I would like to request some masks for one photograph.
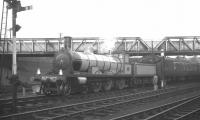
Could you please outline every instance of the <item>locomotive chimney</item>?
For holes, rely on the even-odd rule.
[[[67,36],[65,37],[64,38],[64,48],[70,50],[72,50],[72,37],[68,36]]]

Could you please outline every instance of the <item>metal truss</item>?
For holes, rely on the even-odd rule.
[[[118,54],[122,53],[126,53],[130,55],[130,56],[137,55],[159,54],[160,54],[163,49],[165,51],[165,55],[200,55],[200,36],[168,36],[170,37],[166,37],[161,41],[145,41],[143,40],[139,37],[117,37],[114,44],[113,53]],[[23,56],[30,55],[41,55],[39,56],[48,55],[52,55],[61,49],[64,43],[64,38],[17,38],[17,50],[19,55],[25,55]],[[72,50],[74,51],[78,51],[82,52],[86,49],[90,47],[92,47],[95,52],[99,53],[104,43],[105,39],[97,37],[76,37],[72,38]],[[6,39],[6,43],[3,43],[3,41],[0,41],[0,54],[2,54],[2,49],[4,44],[6,54],[11,54],[12,52],[12,42],[10,39]]]
[[[170,37],[165,37],[160,43],[156,45],[155,49],[158,51],[164,50],[166,54],[173,55],[200,55],[200,40],[199,42],[200,36],[168,36]]]

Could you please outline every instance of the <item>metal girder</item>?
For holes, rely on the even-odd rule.
[[[125,42],[123,42],[127,39],[122,39],[122,41],[121,42],[117,41],[118,42],[115,42],[120,44],[117,46],[115,46],[114,50],[117,51],[121,50],[119,48],[122,46],[123,48],[124,49],[120,51],[126,51],[126,49]],[[125,45],[123,46],[121,45]]]
[[[75,51],[82,51],[79,49],[85,45],[90,44],[92,44],[89,46],[94,47],[97,43],[97,52],[100,45],[100,41],[101,42],[99,37],[81,37],[79,38],[72,38],[72,41],[75,41],[73,42],[72,43],[73,49]],[[75,44],[79,44],[75,49],[75,46],[74,48]]]
[[[176,49],[177,52],[178,50],[169,38],[168,41],[172,46],[172,47]]]
[[[97,44],[98,46],[99,40],[95,40],[95,42],[91,45],[94,46]]]
[[[139,39],[140,43],[142,43],[147,49],[148,50],[151,48],[147,45],[149,44],[145,44],[147,43],[141,39]]]
[[[166,38],[163,39],[163,40],[158,43],[155,47],[157,50],[166,40]]]
[[[160,47],[164,45],[165,47],[164,46],[165,51],[169,51],[168,48],[169,43],[170,45],[171,46],[176,50],[173,52],[177,51],[181,52],[190,51],[196,51],[196,47],[194,46],[198,46],[195,43],[196,40],[199,44],[198,38],[199,40],[200,36],[174,36],[170,37],[165,37],[160,43],[156,45],[157,50],[160,50],[158,49],[163,47]],[[183,48],[187,47],[186,48],[186,49]],[[186,41],[187,39],[187,43]],[[164,44],[165,42],[165,46]],[[175,41],[172,41],[173,40]]]
[[[35,44],[34,48],[35,47],[37,46],[40,50],[45,51],[47,50],[45,48],[47,47],[45,45],[47,42],[43,43],[43,48],[41,45],[42,43],[40,43],[36,41],[35,41],[34,45]],[[52,47],[54,46],[50,44]],[[49,43],[50,42],[48,42],[48,43]],[[38,49],[38,51],[39,51],[39,50]]]
[[[141,46],[147,51],[149,51],[150,48],[148,44],[139,37],[118,37],[117,39],[119,40],[116,42],[120,43],[119,42],[121,43],[116,47],[115,46],[115,50],[119,50],[117,51],[122,50],[118,48],[123,47],[123,50],[127,52],[127,51],[131,52],[129,51],[143,51],[139,48],[141,48]],[[133,49],[136,45],[136,50],[133,50]]]
[[[53,44],[51,44],[50,40],[46,40],[45,43],[47,46],[53,47]]]
[[[179,38],[188,39],[194,39],[195,38],[200,39],[200,36],[168,36],[164,38],[169,39],[181,39]]]
[[[97,37],[72,37],[72,41],[75,40],[97,40],[101,38]]]
[[[180,39],[184,45],[192,51],[193,49],[187,44],[183,38]]]
[[[133,47],[137,44],[138,44],[137,40],[131,44],[131,47],[126,51],[129,51],[130,52]]]
[[[194,37],[194,41],[195,39],[200,45],[200,41],[198,40],[199,38]]]
[[[86,40],[85,39],[83,40],[82,41],[79,45],[75,50],[76,51],[78,51],[80,47],[84,44],[85,44]]]
[[[29,51],[32,51],[32,48],[31,48],[25,44],[23,40],[20,40],[20,44],[21,48],[20,47],[20,52],[23,51],[23,47],[25,47],[29,49]],[[32,42],[32,44],[33,44],[33,43]]]

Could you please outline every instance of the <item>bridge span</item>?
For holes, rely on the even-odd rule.
[[[200,36],[169,36],[164,38],[160,41],[146,41],[139,37],[117,37],[114,44],[113,53],[126,53],[130,55],[131,56],[141,56],[151,54],[160,54],[163,49],[164,51],[166,56],[181,55],[186,55],[191,56],[196,55],[200,55]],[[67,37],[62,37],[64,38],[17,38],[17,52],[18,56],[51,56],[62,48]],[[83,51],[89,47],[92,47],[96,53],[100,53],[102,47],[106,39],[98,37],[72,37],[71,47],[73,51]],[[12,54],[12,40],[7,38],[5,41],[1,40],[0,43],[0,52],[1,56],[3,54],[8,55]]]

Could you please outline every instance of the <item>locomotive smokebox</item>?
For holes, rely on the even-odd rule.
[[[54,59],[53,64],[54,67],[53,67],[56,72],[57,72],[61,69],[64,70],[65,74],[67,71],[67,73],[71,73],[72,71],[72,58],[70,52],[67,50],[63,50],[65,51],[60,51],[59,53],[55,55]]]
[[[72,37],[68,36],[65,36],[64,39],[64,48],[68,50],[72,51]]]

